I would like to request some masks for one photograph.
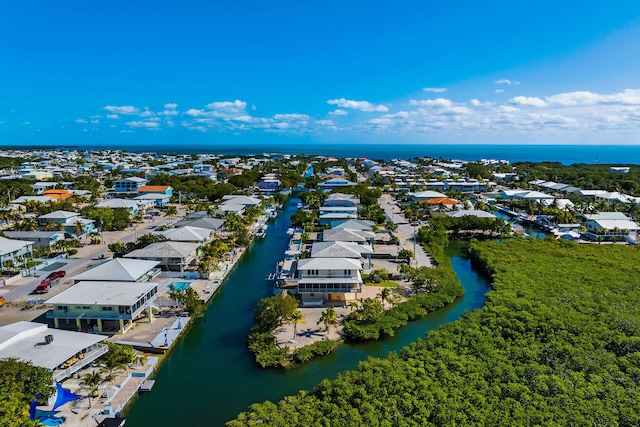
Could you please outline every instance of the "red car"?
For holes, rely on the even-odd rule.
[[[49,280],[44,280],[37,286],[36,291],[36,293],[39,294],[43,294],[48,292],[51,287],[51,281]]]
[[[47,277],[47,279],[51,280],[55,280],[63,277],[67,274],[66,273],[65,271],[57,271],[50,273]]]

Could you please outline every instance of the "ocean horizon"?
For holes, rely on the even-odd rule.
[[[245,146],[229,145],[206,146],[202,145],[163,145],[151,146],[147,145],[71,146],[0,146],[0,149],[31,150],[39,149],[100,150],[106,149],[127,151],[139,153],[144,152],[152,152],[162,154],[199,154],[206,153],[226,155],[292,154],[321,155],[342,158],[364,157],[377,160],[408,159],[418,157],[473,161],[484,159],[506,160],[512,163],[519,162],[557,162],[567,165],[579,163],[590,164],[610,164],[629,165],[640,164],[640,145],[518,145],[484,144],[362,144],[355,143],[347,144],[318,144],[311,147],[306,144],[289,144],[249,145]]]

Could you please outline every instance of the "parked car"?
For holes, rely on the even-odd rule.
[[[66,271],[62,270],[61,271],[57,271],[50,273],[47,277],[47,279],[51,280],[55,280],[66,276]]]
[[[51,287],[51,283],[52,284],[50,280],[44,280],[37,286],[36,291],[36,293],[39,294],[43,294],[48,292]]]

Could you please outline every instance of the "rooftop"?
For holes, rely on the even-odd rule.
[[[105,281],[84,281],[78,283],[65,291],[44,302],[47,304],[55,305],[59,304],[66,305],[99,305],[128,306],[134,304],[143,296],[153,289],[157,287],[157,283],[145,282],[127,282]]]

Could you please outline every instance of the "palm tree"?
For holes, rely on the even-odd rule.
[[[172,217],[176,215],[177,215],[177,210],[175,206],[169,206],[166,208],[165,215],[168,216],[169,216],[169,223],[171,223]]]
[[[383,304],[383,305],[388,301],[390,296],[391,296],[391,290],[388,288],[386,287],[382,289],[378,295],[378,296]]]
[[[93,407],[91,399],[92,395],[96,394],[100,385],[105,381],[100,371],[95,371],[92,373],[84,374],[79,384],[81,388],[89,390],[88,396],[89,400],[89,408]]]
[[[297,334],[297,323],[304,324],[306,323],[306,318],[299,309],[296,309],[289,317],[289,321],[293,324],[294,328],[294,332],[293,341],[295,342]]]
[[[360,308],[360,305],[358,301],[352,301],[347,304],[348,308],[349,306],[350,311],[357,310]]]
[[[316,324],[324,323],[326,331],[328,335],[330,326],[334,326],[338,324],[338,317],[337,313],[334,308],[330,306],[322,312],[321,316]]]

